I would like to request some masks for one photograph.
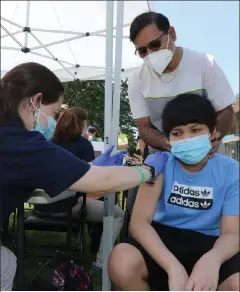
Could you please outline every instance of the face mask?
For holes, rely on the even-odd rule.
[[[34,113],[34,126],[32,130],[37,131],[43,134],[46,139],[46,140],[50,140],[52,137],[54,133],[56,126],[56,120],[51,116],[47,116],[40,111],[40,109],[35,107],[32,102],[32,104],[35,108]],[[43,127],[40,121],[39,120],[39,115],[42,114],[47,120],[47,128]]]
[[[52,137],[54,133],[56,126],[56,120],[51,116],[46,116],[42,113],[40,113],[46,117],[47,121],[47,128],[43,127],[40,121],[38,120],[34,129],[36,131],[38,131],[43,134],[46,139],[46,140],[50,140]]]
[[[165,49],[160,50],[147,55],[144,59],[143,58],[145,64],[146,64],[157,73],[160,75],[162,75],[164,71],[167,67],[171,61],[174,53],[170,50],[168,49],[169,41],[169,36],[168,34],[168,39],[167,48]]]
[[[184,163],[189,165],[193,165],[198,163],[204,159],[211,149],[212,148],[210,140],[210,135],[208,134],[206,135],[202,135],[197,137],[171,142],[171,153],[177,158]]]

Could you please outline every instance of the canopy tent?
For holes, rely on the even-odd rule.
[[[129,25],[136,15],[150,10],[148,1],[53,1],[1,1],[1,77],[11,68],[24,62],[34,61],[43,64],[53,71],[63,82],[76,79],[85,80],[98,80],[105,79],[105,123],[104,136],[105,148],[109,147],[110,143],[117,142],[117,136],[119,121],[120,97],[120,78],[128,77],[134,69],[141,64],[141,60],[133,55],[134,47],[129,41],[128,37]],[[103,291],[110,290],[110,283],[107,272],[107,263],[113,242],[114,195],[104,195],[104,227],[103,242],[104,248]],[[112,91],[112,82],[114,78],[114,91]],[[113,58],[116,62],[113,67]]]
[[[1,76],[11,68],[20,63],[31,61],[39,62],[54,71],[61,81],[69,81],[77,78],[81,80],[93,80],[105,78],[105,55],[106,33],[106,1],[1,1]],[[124,17],[122,65],[122,77],[129,77],[133,68],[138,66],[142,61],[134,54],[134,48],[129,39],[129,25],[135,16],[141,13],[149,10],[148,1],[125,1]],[[114,1],[114,27],[116,27],[116,11],[117,1]],[[114,52],[115,50],[115,38],[114,36]],[[112,33],[116,34],[116,28]]]

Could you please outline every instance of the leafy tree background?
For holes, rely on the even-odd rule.
[[[74,106],[78,106],[83,108],[88,111],[88,124],[97,128],[101,137],[104,138],[104,99],[105,81],[81,81],[77,80],[72,82],[64,83],[65,91],[65,96],[64,103],[67,103],[70,107]],[[120,125],[123,133],[127,135],[129,142],[129,147],[131,151],[136,148],[136,125],[132,117],[128,97],[128,79],[122,81],[121,85],[120,110]]]

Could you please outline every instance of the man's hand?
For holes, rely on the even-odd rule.
[[[189,278],[186,286],[184,290],[191,291],[215,291],[217,290],[219,275],[219,270],[221,265],[216,255],[211,251],[209,251],[209,252],[203,255],[195,265]]]
[[[212,148],[210,152],[209,153],[209,158],[212,158],[213,157],[215,153],[218,149],[220,142],[219,138],[221,137],[221,133],[220,132],[216,132],[214,133],[213,133],[211,141],[212,145]]]
[[[189,277],[188,274],[185,269],[181,263],[177,264],[175,264],[174,268],[171,269],[168,273],[168,280],[169,290],[172,291],[184,291]]]

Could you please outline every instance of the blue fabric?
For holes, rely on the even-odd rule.
[[[89,162],[93,161],[95,158],[94,149],[92,143],[83,137],[81,136],[79,136],[76,140],[65,142],[57,142],[53,140],[53,142],[62,147],[66,150],[70,152],[77,157],[82,160]]]
[[[239,164],[238,162],[220,154],[215,154],[213,158],[208,160],[207,164],[201,171],[194,173],[190,173],[183,169],[177,159],[170,155],[164,170],[164,180],[163,191],[157,206],[153,220],[162,224],[178,228],[194,230],[209,235],[220,236],[220,222],[221,216],[230,216],[239,215]]]
[[[80,160],[70,153],[45,139],[42,134],[36,131],[30,131],[26,130],[20,120],[19,122],[10,123],[4,126],[0,127],[0,170],[2,170],[0,174],[2,191],[3,206],[4,216],[8,215],[24,202],[31,192],[38,188],[43,189],[52,197],[57,195],[66,189],[86,174],[91,166],[85,162]]]

